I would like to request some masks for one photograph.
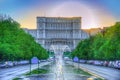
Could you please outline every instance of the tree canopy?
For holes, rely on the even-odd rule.
[[[0,61],[13,60],[24,60],[28,59],[27,60],[32,58],[34,56],[38,57],[40,59],[46,59],[48,58],[48,54],[46,50],[39,44],[35,42],[34,38],[29,34],[24,31],[24,30],[20,28],[20,24],[12,19],[10,17],[9,19],[1,20],[0,21]]]
[[[97,34],[94,36],[92,36],[88,39],[83,40],[79,42],[78,46],[76,48],[72,53],[71,56],[73,57],[77,56],[81,59],[90,59],[105,60],[116,60],[120,59],[120,22],[119,22],[114,25],[106,29],[104,33],[101,33],[101,32]]]

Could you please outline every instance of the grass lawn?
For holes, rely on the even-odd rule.
[[[32,70],[31,73],[29,72],[24,75],[27,76],[35,74],[45,74],[49,72],[48,70],[44,69],[34,69],[36,70]],[[19,80],[21,79],[17,77],[12,80]]]
[[[19,80],[19,78],[15,78],[12,80]]]
[[[32,70],[31,73],[29,72],[24,75],[26,75],[39,74],[44,74],[48,73],[48,70],[44,69],[34,69],[36,70]]]

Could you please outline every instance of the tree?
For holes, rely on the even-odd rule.
[[[39,58],[40,59],[46,59],[48,58],[48,54],[47,52],[42,46],[35,42],[34,38],[30,35],[20,28],[20,24],[13,20],[14,19],[9,18],[8,19],[2,20],[0,22],[0,59],[1,61],[6,60],[4,61],[9,60],[23,60],[28,59],[26,60],[30,59],[35,56]]]
[[[116,60],[120,59],[120,22],[119,22],[114,25],[110,27],[105,30],[104,31],[104,36],[103,33],[99,33],[94,36],[90,37],[91,38],[80,41],[78,45],[74,51],[73,51],[71,55],[72,57],[77,56],[81,59],[90,59],[105,60]]]

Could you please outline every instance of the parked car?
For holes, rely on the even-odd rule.
[[[69,57],[64,57],[64,60],[70,60]]]
[[[5,68],[6,67],[6,63],[5,62],[1,62],[0,64],[0,68]]]
[[[118,61],[117,65],[118,63],[118,67],[116,68],[120,69],[120,61]]]
[[[115,66],[115,61],[109,61],[108,67],[114,68]]]
[[[47,62],[47,60],[40,60],[40,62]]]
[[[104,61],[103,66],[108,66],[109,62],[110,61]]]
[[[86,63],[88,61],[86,60],[81,60],[78,62],[82,63]]]
[[[13,67],[14,65],[12,61],[6,61],[6,67]]]
[[[94,60],[88,60],[87,63],[89,64],[93,64],[94,62]]]
[[[104,62],[105,61],[99,61],[101,62],[101,66],[103,66]]]
[[[17,66],[18,64],[18,62],[17,61],[13,61],[14,66]]]
[[[99,66],[103,65],[102,64],[102,62],[97,60],[95,60],[93,64]]]
[[[115,61],[115,63],[114,67],[118,69],[120,69],[120,60],[116,60],[118,61]]]
[[[18,61],[18,65],[22,65],[29,64],[29,61],[27,60],[20,60],[22,61]]]

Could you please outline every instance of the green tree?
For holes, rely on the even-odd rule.
[[[9,18],[5,20],[0,20],[0,61],[13,60],[24,60],[28,59],[27,60],[32,58],[34,56],[38,57],[40,59],[46,59],[48,58],[48,54],[47,52],[42,46],[35,42],[34,38],[23,30],[23,29],[20,28],[20,24],[13,20],[14,19]]]
[[[76,48],[72,53],[71,55],[72,57],[77,56],[81,59],[90,59],[105,60],[116,60],[120,59],[120,22],[119,22],[114,25],[110,27],[105,30],[102,31],[104,31],[104,35],[103,33],[98,33],[97,35],[93,36],[88,39],[87,39],[80,41],[80,42]]]

